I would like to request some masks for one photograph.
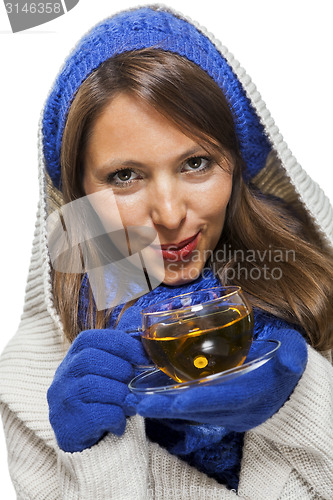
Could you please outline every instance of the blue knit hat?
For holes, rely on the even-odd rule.
[[[158,5],[152,5],[122,12],[101,22],[82,38],[66,61],[46,102],[43,118],[43,145],[47,171],[56,187],[61,189],[60,158],[61,142],[69,108],[76,92],[84,80],[104,61],[116,54],[152,46],[176,53],[195,63],[208,73],[223,91],[231,106],[234,117],[236,132],[239,140],[241,152],[247,168],[247,176],[252,177],[259,172],[264,165],[271,147],[262,125],[243,88],[227,62],[211,41],[200,31],[195,26]]]

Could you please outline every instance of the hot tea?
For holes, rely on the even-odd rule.
[[[218,307],[209,314],[201,315],[191,315],[187,318],[182,316],[178,321],[169,319],[152,325],[143,333],[142,338],[143,345],[154,362],[162,371],[178,382],[184,382],[197,379],[218,373],[240,365],[244,362],[251,345],[253,333],[253,313],[246,307],[238,303],[235,307],[230,306]]]

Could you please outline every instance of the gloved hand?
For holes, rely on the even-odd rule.
[[[134,375],[133,364],[147,364],[148,360],[140,340],[133,338],[123,331],[103,329],[99,330],[87,330],[80,333],[74,341],[56,372],[52,383],[47,394],[50,422],[55,433],[59,447],[66,452],[73,452],[80,451],[93,445],[108,431],[119,436],[124,432],[126,425],[126,416],[135,415],[135,410],[131,403],[134,398],[130,392],[127,385]]]
[[[230,431],[243,432],[255,427],[262,423],[275,414],[286,401],[295,387],[305,368],[307,360],[307,346],[305,341],[299,333],[291,328],[273,330],[270,337],[280,341],[281,345],[274,357],[258,368],[235,379],[210,385],[199,385],[190,389],[180,391],[179,394],[149,395],[140,398],[137,407],[137,412],[143,417],[158,418],[183,419],[199,423],[223,426]]]

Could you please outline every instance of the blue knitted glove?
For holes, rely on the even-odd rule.
[[[305,368],[307,360],[307,345],[302,336],[296,331],[290,328],[274,329],[269,336],[273,339],[280,340],[281,345],[274,357],[263,365],[252,371],[232,380],[214,384],[210,386],[204,385],[185,390],[181,390],[179,394],[149,395],[140,398],[136,411],[143,417],[158,418],[183,419],[199,423],[223,426],[230,431],[243,432],[255,427],[262,423],[275,414],[286,401],[295,387]]]
[[[48,391],[47,395],[49,406],[49,416],[59,447],[66,452],[76,452],[92,446],[107,432],[111,432],[119,436],[123,434],[126,426],[126,416],[134,415],[135,411],[131,403],[134,398],[130,392],[127,385],[134,375],[133,364],[147,364],[148,360],[140,341],[122,331],[108,330],[87,330],[80,333],[73,343],[64,359],[56,371],[54,379]]]

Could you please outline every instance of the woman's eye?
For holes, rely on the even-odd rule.
[[[129,184],[136,179],[135,175],[136,175],[134,171],[130,169],[121,169],[117,171],[116,171],[109,175],[107,180],[109,184],[112,184],[118,186],[127,185]]]
[[[212,159],[204,157],[192,157],[194,158],[189,158],[186,163],[186,164],[191,168],[186,171],[202,171],[209,167],[212,163]]]
[[[119,180],[123,181],[127,181],[130,180],[132,173],[132,171],[128,169],[124,169],[126,170],[119,171],[116,175],[117,175]]]

